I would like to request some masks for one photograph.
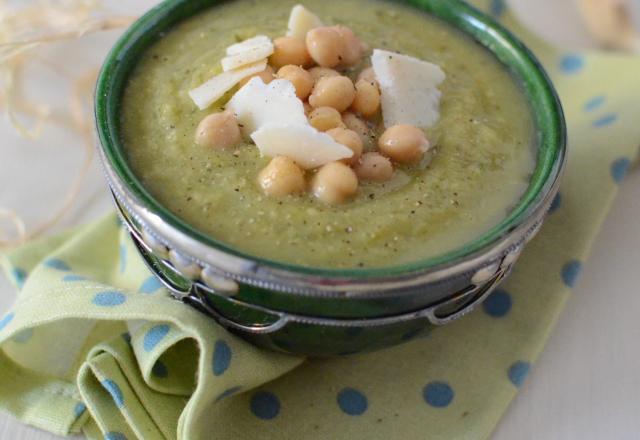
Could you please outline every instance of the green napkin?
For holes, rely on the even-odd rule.
[[[566,109],[570,132],[569,169],[544,229],[526,250],[510,279],[475,313],[447,327],[415,335],[407,344],[375,353],[323,360],[307,360],[260,350],[231,335],[202,314],[173,300],[148,271],[115,216],[60,236],[31,243],[4,255],[3,267],[21,292],[12,310],[0,320],[0,407],[24,422],[61,435],[83,432],[91,439],[244,439],[249,438],[308,439],[398,438],[417,439],[481,439],[489,436],[543,347],[579,273],[582,263],[640,143],[639,58],[593,53],[566,53],[547,47],[522,31],[518,32],[543,61],[558,88]],[[488,8],[512,27],[516,26],[501,2],[493,1]]]

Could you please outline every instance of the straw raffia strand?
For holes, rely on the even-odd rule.
[[[91,93],[98,69],[94,68],[69,79],[73,85],[66,114],[57,114],[51,110],[51,105],[45,102],[35,102],[26,98],[24,91],[28,85],[24,84],[25,70],[28,65],[41,63],[45,60],[38,53],[48,45],[54,43],[64,44],[90,34],[125,27],[133,21],[136,17],[105,15],[99,0],[46,0],[16,1],[0,0],[0,107],[6,114],[10,123],[20,135],[35,142],[39,140],[43,127],[48,123],[63,125],[83,138],[83,161],[58,210],[29,231],[19,214],[9,208],[0,206],[0,248],[15,246],[43,234],[59,222],[72,207],[77,198],[93,159],[92,136],[90,109],[92,97]],[[11,231],[4,231],[2,223],[9,223]]]

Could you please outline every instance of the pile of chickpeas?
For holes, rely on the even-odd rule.
[[[274,51],[265,70],[256,74],[267,84],[276,78],[289,80],[295,87],[297,97],[303,102],[310,125],[351,149],[353,157],[324,165],[312,174],[310,189],[318,199],[331,204],[343,203],[356,195],[360,181],[371,182],[385,182],[392,178],[395,164],[411,164],[419,162],[430,145],[422,129],[409,125],[396,125],[388,128],[375,140],[381,125],[380,118],[381,99],[380,90],[372,68],[368,67],[360,71],[355,82],[340,72],[354,71],[354,67],[360,65],[368,49],[349,27],[341,26],[327,26],[313,29],[307,33],[305,40],[293,37],[281,37],[274,40]],[[280,156],[275,158],[259,173],[258,183],[266,195],[276,197],[305,193],[308,188],[306,172],[288,157]],[[242,142],[242,134],[234,115],[229,112],[220,112],[205,117],[197,128],[196,141],[199,145],[215,148],[229,148]],[[250,77],[244,80],[243,84],[249,81]]]

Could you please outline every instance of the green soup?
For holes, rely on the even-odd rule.
[[[314,267],[343,268],[392,266],[436,256],[460,248],[502,221],[525,192],[535,165],[535,128],[524,94],[506,69],[485,49],[453,28],[412,8],[379,0],[306,0],[304,4],[329,24],[345,24],[372,47],[401,52],[440,65],[448,76],[440,88],[442,93],[440,122],[426,132],[436,152],[429,166],[398,167],[392,180],[383,184],[361,184],[357,198],[345,204],[330,207],[308,195],[275,199],[264,196],[255,179],[268,162],[252,144],[243,145],[231,152],[199,148],[194,141],[195,127],[206,114],[219,109],[198,111],[187,93],[218,72],[226,46],[261,33],[275,38],[285,33],[288,16],[295,1],[267,0],[240,0],[225,3],[180,24],[149,49],[131,76],[123,99],[121,131],[130,164],[150,193],[173,212],[212,237],[247,254],[278,261]]]

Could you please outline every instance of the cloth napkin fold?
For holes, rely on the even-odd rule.
[[[490,435],[545,343],[577,277],[592,242],[640,143],[639,58],[595,53],[565,53],[542,44],[518,26],[500,1],[481,5],[518,32],[542,60],[558,88],[566,110],[570,133],[569,169],[548,220],[539,236],[528,246],[510,279],[486,301],[481,310],[451,325],[415,335],[406,344],[379,352],[322,360],[309,360],[258,349],[230,334],[202,314],[172,299],[145,267],[115,215],[56,237],[36,241],[7,253],[1,261],[7,275],[20,290],[15,306],[0,321],[0,408],[24,422],[61,435],[84,432],[91,439],[298,439],[391,439],[484,439]]]

